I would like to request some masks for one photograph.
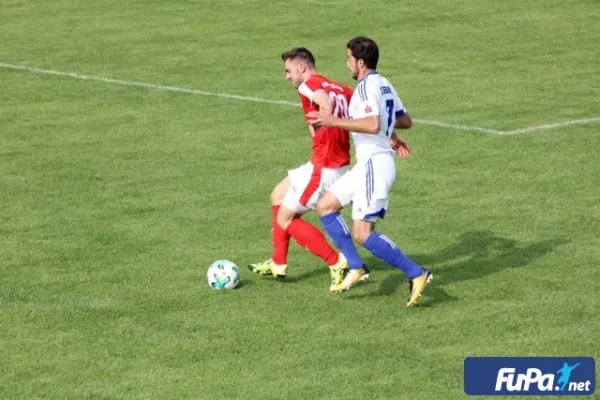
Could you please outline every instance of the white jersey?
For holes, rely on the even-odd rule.
[[[388,152],[392,154],[395,153],[390,146],[389,141],[396,122],[396,118],[406,114],[406,110],[403,104],[394,88],[387,79],[383,77],[376,72],[371,72],[365,76],[359,81],[351,99],[349,106],[349,118],[356,119],[375,115],[379,115],[380,121],[380,131],[376,134],[368,134],[355,132],[351,132],[355,146],[356,155],[357,161],[365,161],[375,154]]]

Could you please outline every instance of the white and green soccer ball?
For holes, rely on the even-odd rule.
[[[236,288],[240,281],[240,272],[238,267],[232,261],[223,259],[224,260],[219,260],[210,265],[207,274],[208,283],[211,288],[218,290],[230,290]]]

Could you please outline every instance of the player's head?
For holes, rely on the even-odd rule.
[[[282,53],[281,57],[284,62],[285,74],[286,80],[290,80],[297,89],[307,78],[311,74],[315,72],[315,59],[311,52],[307,48],[301,47],[296,47]]]
[[[366,70],[376,70],[379,57],[379,50],[377,44],[371,39],[363,36],[359,36],[350,40],[347,44],[347,67],[354,79],[358,79]]]

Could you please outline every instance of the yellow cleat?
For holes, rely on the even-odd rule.
[[[282,279],[286,277],[287,273],[287,264],[281,265],[275,264],[272,259],[259,263],[251,264],[247,266],[249,270],[260,275],[266,276],[271,275],[275,278]]]
[[[332,292],[334,287],[342,282],[348,271],[348,267],[346,257],[341,253],[339,253],[339,258],[338,262],[330,267],[331,283],[330,288]]]
[[[432,279],[433,276],[430,270],[424,268],[423,273],[419,276],[409,281],[409,296],[407,304],[407,307],[412,307],[417,301],[420,297],[428,282]]]
[[[369,275],[370,271],[364,266],[362,268],[356,269],[350,269],[343,280],[343,281],[330,287],[330,292],[340,292],[348,290],[359,282],[366,279]]]

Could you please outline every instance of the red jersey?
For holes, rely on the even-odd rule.
[[[313,150],[311,160],[313,165],[325,168],[338,168],[350,164],[350,143],[349,132],[339,128],[327,127],[322,127],[314,133],[312,146]],[[314,93],[320,90],[324,90],[334,101],[332,114],[336,117],[348,119],[348,105],[353,94],[353,90],[347,86],[329,79],[319,74],[313,74],[298,88],[299,96],[301,100],[305,116],[308,122],[306,115],[310,112],[319,110],[319,106],[313,103],[312,100]]]

